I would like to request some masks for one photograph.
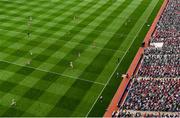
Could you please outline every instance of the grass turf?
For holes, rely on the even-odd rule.
[[[105,110],[117,88],[121,80],[115,77],[116,72],[124,73],[127,69],[146,33],[148,28],[147,25],[152,22],[163,0],[95,0],[75,0],[71,1],[63,0],[13,0],[0,0],[0,36],[1,40],[0,45],[0,93],[1,97],[0,106],[0,116],[102,116]],[[32,27],[27,27],[28,16],[32,16]],[[101,93],[104,97],[103,103],[98,102],[98,98]],[[17,101],[17,105],[12,107],[10,105],[13,98]],[[72,69],[68,66],[72,60],[74,68]],[[26,36],[28,31],[31,32],[30,37]],[[118,57],[121,61],[118,65],[117,61]],[[77,53],[81,54],[80,58]]]

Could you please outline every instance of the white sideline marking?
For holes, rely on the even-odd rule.
[[[8,63],[13,65],[22,66],[20,67],[25,67],[40,71],[48,73],[54,74],[65,77],[71,78],[75,80],[79,80],[84,81],[90,83],[92,83],[104,86],[106,85],[103,83],[93,81],[80,78],[71,76],[70,75],[62,74],[55,72],[49,71],[42,69],[36,68],[29,66],[18,64],[12,62],[1,60],[0,61],[1,62],[3,62]]]
[[[145,23],[139,28],[139,29],[134,38],[127,50],[125,52],[123,56],[118,64],[111,75],[103,88],[95,101],[90,109],[86,115],[86,118],[87,118],[89,114],[97,102],[104,90],[110,81],[112,77],[116,71],[116,70],[121,63],[127,53],[131,47],[135,40],[137,36],[143,27]],[[138,18],[138,21],[136,23],[140,20]]]
[[[115,72],[119,65],[122,61],[129,49],[128,47],[128,49],[124,54],[117,66],[115,68],[112,74],[111,75],[103,88],[95,101],[90,109],[86,115],[86,118],[87,118],[89,114],[97,102],[104,90],[110,81]],[[134,41],[133,40],[133,42],[134,42]],[[132,44],[131,43],[131,45],[132,45]],[[130,47],[131,47],[131,46],[130,45]]]

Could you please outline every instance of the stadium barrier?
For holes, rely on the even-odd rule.
[[[161,16],[161,15],[166,7],[166,6],[168,2],[168,0],[164,0],[164,1],[159,11],[148,32],[145,37],[144,41],[142,42],[144,42],[144,46],[139,48],[139,49],[129,68],[127,72],[128,76],[124,77],[118,89],[117,90],[117,91],[106,111],[104,115],[104,117],[111,117],[114,110],[115,112],[118,108],[118,107],[123,99],[124,96],[126,92],[127,88],[130,83],[130,81],[132,77],[135,73],[139,64],[140,61],[144,52],[144,49],[149,46],[149,44],[151,36],[155,30],[156,26],[156,25],[158,22]]]

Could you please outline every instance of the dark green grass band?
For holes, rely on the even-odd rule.
[[[138,49],[141,45],[141,43],[143,40],[145,36],[148,31],[149,27],[147,27],[147,24],[152,24],[153,20],[155,17],[161,6],[163,2],[163,0],[159,0],[159,2],[158,3],[149,17],[146,24],[144,24],[144,25],[140,32],[136,38],[134,42],[130,48],[116,71],[116,72],[120,72],[120,74],[126,73],[126,72],[134,57]],[[109,83],[105,89],[102,94],[102,96],[105,96],[103,103],[97,102],[88,116],[95,116],[99,117],[103,116],[106,111],[106,109],[111,101],[118,87],[120,82],[121,82],[121,79],[117,80],[112,78],[116,78],[116,74],[114,74],[111,79]]]
[[[0,116],[85,116],[90,109],[98,95],[104,86],[105,80],[100,84],[95,83],[100,81],[98,79],[104,71],[106,71],[107,64],[112,62],[112,58],[116,58],[115,54],[119,53],[119,49],[139,19],[142,14],[146,9],[151,1],[147,0],[143,0],[139,5],[132,4],[132,0],[119,1],[113,0],[102,1],[74,0],[70,1],[64,0],[55,0],[49,1],[43,0],[32,0],[28,2],[25,0],[21,0],[8,1],[2,0],[0,3],[0,20],[1,24],[0,33],[1,37],[0,48],[0,93],[1,97],[0,112]],[[84,59],[73,56],[79,52],[84,55],[87,49],[93,44],[95,40],[101,36],[104,32],[113,35],[106,38],[107,43],[99,46],[99,53],[96,54],[96,49],[92,52],[93,58],[85,65],[82,61],[83,67],[75,71],[80,71],[76,78],[82,78],[85,80],[76,79],[66,76],[61,76],[61,74],[69,72],[69,62]],[[120,80],[114,80],[114,75],[102,95],[106,96],[102,104],[97,102],[88,116],[102,116],[116,89]],[[142,40],[148,28],[144,26],[120,65],[117,71],[121,72],[125,72]],[[137,7],[127,19],[132,21],[126,25],[125,21],[120,28],[115,32],[106,29],[113,24],[119,17],[129,5],[134,5]],[[65,51],[68,43],[73,44],[72,47],[68,47],[70,51],[68,53],[64,52],[64,57],[60,58],[52,56],[57,53],[61,53],[62,47]],[[148,21],[151,22],[163,0],[160,0],[156,6]],[[33,23],[32,27],[28,29],[27,24],[28,15],[33,17]],[[73,17],[82,15],[82,18],[79,23],[75,24],[72,23]],[[11,107],[10,103],[13,97],[17,100],[17,107]],[[38,52],[30,55],[29,50],[37,48]],[[47,69],[41,71],[41,65],[48,64]],[[25,64],[23,60],[31,59],[31,64]],[[80,38],[79,41],[74,40],[76,36],[83,36],[84,38]],[[27,32],[31,33],[29,40],[27,36]],[[84,98],[91,95],[88,100]],[[107,13],[108,15],[104,17],[102,16]],[[80,109],[83,105],[84,109]]]

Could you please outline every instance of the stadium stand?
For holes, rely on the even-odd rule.
[[[158,22],[152,35],[151,36],[149,46],[144,49],[144,53],[141,60],[136,73],[131,77],[131,82],[127,87],[125,96],[123,101],[119,102],[118,106],[118,110],[116,110],[112,113],[112,117],[180,117],[180,0],[169,0]]]
[[[147,111],[159,111],[172,112],[176,112],[180,111],[180,88],[180,80],[175,78],[174,79],[166,78],[158,78],[160,79],[154,78],[134,78],[131,86],[129,89],[128,95],[125,102],[123,106],[125,110],[126,109],[129,109]]]

